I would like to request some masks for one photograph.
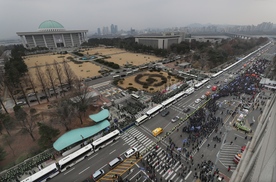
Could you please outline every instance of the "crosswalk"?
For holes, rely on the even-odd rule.
[[[184,181],[185,177],[183,174],[183,170],[181,165],[181,161],[177,160],[176,162],[173,162],[173,159],[168,157],[166,152],[160,147],[156,150],[156,156],[152,158],[150,158],[147,154],[144,158],[144,160],[149,160],[149,164],[153,166],[154,166],[156,173],[157,173],[161,176],[163,180],[168,181],[180,182]],[[168,168],[167,168],[163,166],[168,166]],[[178,174],[182,174],[184,176],[182,176]]]
[[[138,130],[137,131],[136,127],[132,127],[124,133],[121,137],[124,141],[132,147],[136,147],[140,153],[144,153],[142,152],[145,151],[145,150],[155,144],[154,143],[154,142],[145,135]]]
[[[223,165],[227,167],[230,166],[231,166],[231,170],[235,170],[237,165],[235,164],[233,160],[235,155],[241,152],[241,146],[233,144],[231,146],[230,143],[225,143],[222,148],[219,156],[219,160]]]

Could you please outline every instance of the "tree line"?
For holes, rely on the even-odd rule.
[[[255,47],[265,43],[268,39],[263,37],[257,38],[252,38],[247,40],[238,38],[232,39],[222,39],[221,43],[217,42],[213,43],[209,42],[200,42],[193,39],[189,42],[190,41],[184,41],[178,44],[172,44],[167,50],[154,48],[150,46],[143,45],[136,42],[134,37],[127,38],[93,38],[88,40],[88,42],[83,43],[83,46],[90,46],[95,47],[100,45],[113,46],[119,48],[124,49],[131,52],[140,53],[153,54],[157,56],[165,57],[169,57],[170,54],[176,54],[187,55],[187,59],[194,61],[193,66],[200,69],[204,69],[204,67],[208,67],[209,70],[220,65],[226,62],[234,56],[238,56],[243,54],[249,51]]]

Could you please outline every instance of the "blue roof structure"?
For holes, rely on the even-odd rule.
[[[39,27],[37,28],[42,29],[54,29],[52,28],[60,29],[64,29],[64,27],[59,23],[53,20],[47,20],[43,22],[39,25]]]
[[[110,124],[108,120],[103,120],[105,121],[100,122],[95,125],[88,127],[81,128],[75,129],[65,133],[54,142],[53,147],[56,149],[54,150],[60,151],[69,146],[82,140],[90,137],[94,135],[104,129],[110,126]]]
[[[103,110],[96,114],[90,115],[89,114],[89,118],[95,122],[99,122],[104,120],[108,118],[109,116],[109,111],[107,109],[103,109]]]

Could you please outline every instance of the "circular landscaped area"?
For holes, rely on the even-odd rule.
[[[118,86],[124,89],[126,89],[131,88],[129,87],[135,88],[138,90],[142,90],[153,93],[154,92],[161,91],[174,84],[180,81],[182,81],[173,76],[167,75],[169,74],[165,72],[161,72],[153,71],[151,72],[149,71],[146,72],[137,74],[123,79],[118,82]]]

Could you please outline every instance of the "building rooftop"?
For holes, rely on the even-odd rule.
[[[95,122],[99,122],[104,120],[108,118],[109,116],[109,111],[106,109],[101,110],[98,114],[97,112],[97,114],[89,115],[89,118]]]
[[[53,146],[55,150],[60,151],[74,144],[90,137],[96,134],[106,128],[110,126],[110,124],[108,120],[103,120],[105,121],[100,122],[95,125],[89,127],[85,127],[71,130],[71,131],[65,133],[54,142]]]
[[[39,28],[38,26],[39,31],[52,31],[65,30],[63,26],[59,23],[53,20],[47,20],[43,22],[39,25]]]

